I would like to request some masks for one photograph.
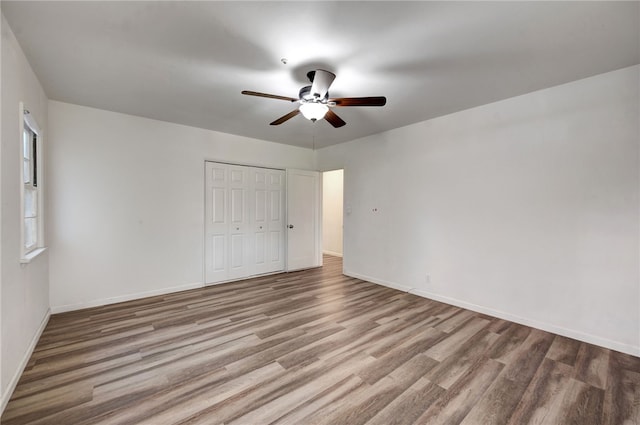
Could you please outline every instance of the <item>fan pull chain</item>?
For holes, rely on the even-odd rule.
[[[312,144],[312,149],[315,153],[315,141],[317,130],[317,126],[315,125],[313,127]],[[313,123],[315,124],[317,123]]]

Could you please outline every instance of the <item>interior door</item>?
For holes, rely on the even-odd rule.
[[[206,191],[205,198],[206,202],[205,209],[205,282],[215,282],[228,280],[228,248],[229,244],[228,235],[228,165],[206,162],[205,167],[205,183]]]
[[[287,170],[286,174],[287,180],[287,270],[289,271],[314,267],[322,266],[321,243],[321,219],[320,215],[321,197],[321,180],[319,171]]]
[[[267,169],[255,169],[252,174],[253,178],[254,188],[252,192],[253,202],[253,232],[254,240],[253,244],[254,264],[257,274],[265,273],[267,268],[268,252],[268,206],[267,173]]]
[[[254,266],[256,274],[270,273],[284,270],[284,247],[285,243],[284,236],[284,199],[285,173],[281,170],[254,168],[253,173],[254,187],[252,193],[254,199],[253,206],[254,256]]]
[[[251,229],[249,225],[249,175],[250,171],[248,167],[229,165],[229,172],[229,239],[230,243],[229,252],[229,279],[236,279],[249,276],[253,274],[251,269],[252,255],[249,244],[249,237],[251,233]]]

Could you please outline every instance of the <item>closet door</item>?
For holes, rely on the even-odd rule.
[[[229,225],[228,212],[228,165],[206,162],[205,167],[205,241],[205,283],[228,280],[228,247],[229,243],[228,230]]]
[[[205,283],[220,282],[249,276],[253,274],[250,245],[251,229],[249,222],[250,217],[249,208],[249,168],[211,162],[206,162],[205,169],[206,173],[205,184],[206,189],[205,202]]]
[[[249,222],[250,216],[249,211],[250,187],[249,176],[251,171],[248,167],[236,166],[229,166],[229,172],[229,270],[228,279],[236,279],[250,276],[253,274],[250,245],[251,230]]]
[[[286,231],[285,233],[286,219],[285,211],[286,207],[285,200],[286,186],[286,174],[284,170],[269,170],[268,176],[269,206],[269,233],[268,242],[269,246],[268,255],[268,272],[284,271],[286,258],[285,257]]]
[[[260,274],[283,271],[285,263],[285,225],[284,218],[285,198],[285,171],[206,162],[205,169],[205,283],[215,283],[240,279]]]
[[[258,168],[254,168],[252,172],[254,185],[252,195],[254,202],[252,203],[253,233],[254,250],[253,254],[255,273],[260,274],[269,273],[284,270],[284,193],[285,175],[284,171]]]

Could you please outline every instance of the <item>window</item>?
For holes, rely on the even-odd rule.
[[[21,135],[22,155],[22,221],[21,225],[22,235],[22,249],[21,262],[28,262],[43,251],[43,236],[42,197],[41,148],[41,134],[36,122],[29,112],[21,104],[22,118]]]

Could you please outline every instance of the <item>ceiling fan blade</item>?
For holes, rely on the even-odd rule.
[[[333,127],[338,128],[343,126],[347,123],[344,121],[337,115],[331,110],[329,109],[326,114],[325,113],[324,119],[328,121]]]
[[[246,90],[241,92],[242,94],[247,95],[276,99],[281,100],[286,100],[291,102],[295,102],[299,100],[300,99],[288,97],[276,95],[257,92],[251,91],[246,91]]]
[[[300,113],[299,109],[296,109],[285,115],[270,123],[270,125],[279,125],[288,120],[294,117]]]
[[[332,83],[336,77],[336,75],[326,70],[319,69],[314,71],[311,90],[311,94],[318,97],[320,99],[324,99]]]
[[[386,97],[382,96],[378,96],[376,97],[368,97],[346,98],[339,98],[329,99],[328,103],[335,103],[335,106],[341,106],[339,107],[350,106],[384,106],[386,103]]]

